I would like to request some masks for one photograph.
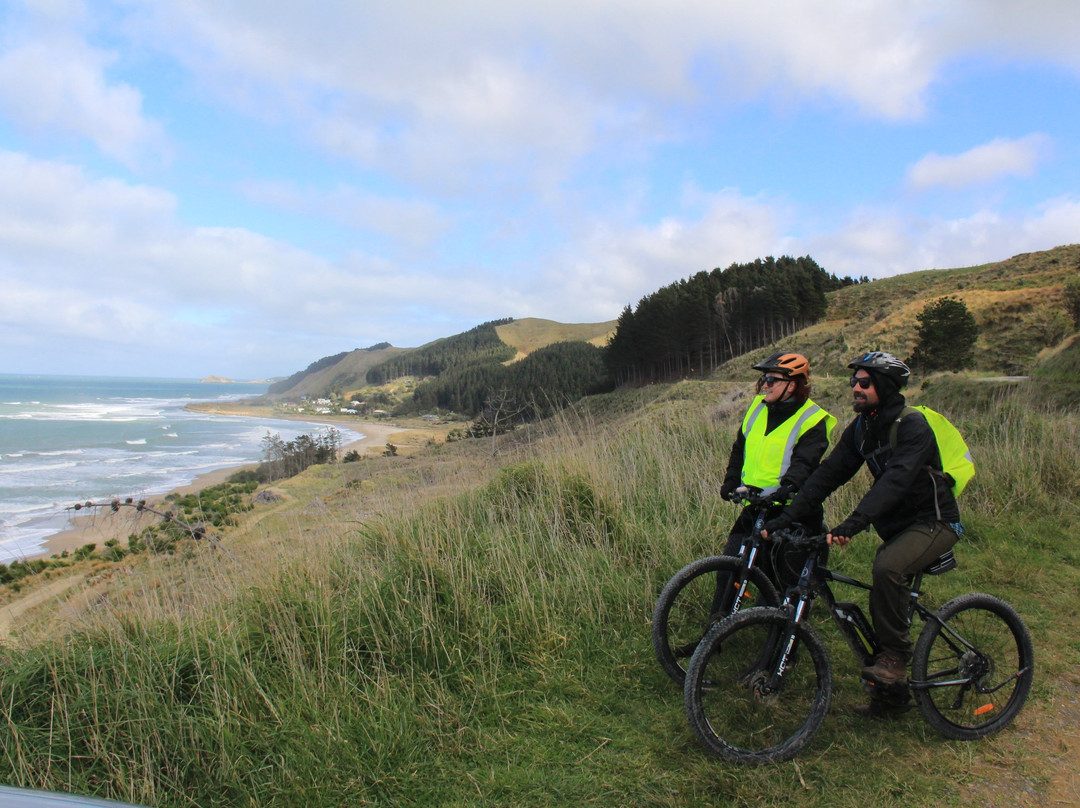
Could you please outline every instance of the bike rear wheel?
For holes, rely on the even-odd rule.
[[[1023,706],[1031,687],[1034,671],[1034,656],[1031,636],[1021,617],[1009,604],[991,595],[976,593],[961,596],[947,603],[937,613],[938,620],[930,619],[920,634],[913,654],[911,687],[927,722],[946,737],[963,740],[972,740],[997,732],[1011,722]]]
[[[696,560],[675,574],[661,592],[654,610],[652,625],[652,639],[655,652],[662,668],[678,685],[683,686],[686,668],[699,640],[714,623],[745,605],[777,606],[781,602],[776,588],[764,573],[756,567],[745,572],[740,557],[720,555]],[[747,583],[745,593],[737,605],[734,600],[744,577]]]
[[[704,747],[717,756],[738,763],[762,764],[791,759],[807,744],[819,728],[828,710],[832,684],[828,652],[816,632],[808,624],[791,622],[786,610],[771,608],[749,608],[718,622],[703,638],[688,667],[684,690],[688,720]],[[793,649],[780,672],[781,657],[790,644]]]

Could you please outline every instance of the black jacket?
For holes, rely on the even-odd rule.
[[[850,479],[865,462],[874,478],[874,482],[847,520],[851,536],[872,524],[882,539],[887,540],[918,522],[959,522],[959,511],[949,483],[941,471],[941,463],[934,434],[925,418],[918,412],[909,413],[900,421],[895,452],[889,444],[889,430],[907,403],[902,395],[896,393],[874,412],[860,414],[847,426],[836,447],[813,473],[784,512],[797,521]]]

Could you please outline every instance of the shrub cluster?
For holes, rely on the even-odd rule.
[[[290,441],[284,441],[279,434],[267,434],[262,442],[264,460],[254,474],[259,482],[268,482],[295,476],[311,466],[318,464],[328,464],[336,462],[341,444],[341,434],[337,429],[329,428],[319,435],[303,434]]]

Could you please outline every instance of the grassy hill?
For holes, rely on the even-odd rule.
[[[748,399],[748,356],[711,378],[596,395],[540,424],[490,440],[443,443],[405,457],[370,457],[354,463],[315,467],[273,487],[280,498],[241,514],[218,546],[188,541],[168,555],[140,555],[112,565],[87,560],[25,584],[27,593],[73,574],[78,582],[12,621],[12,636],[0,650],[0,748],[8,764],[1,782],[89,793],[159,806],[680,806],[805,805],[1005,806],[1070,803],[1080,771],[1077,755],[1080,553],[1072,528],[1080,521],[1080,383],[1080,338],[1070,335],[1022,361],[1039,383],[1015,384],[946,373],[914,386],[912,399],[946,410],[970,442],[979,471],[960,502],[968,532],[957,551],[960,569],[928,582],[923,598],[933,606],[966,591],[990,591],[1017,606],[1035,636],[1037,675],[1031,699],[1015,725],[995,737],[970,743],[943,740],[913,712],[893,722],[864,722],[849,713],[864,698],[853,662],[834,627],[818,624],[836,668],[834,702],[820,734],[794,762],[758,768],[731,767],[705,755],[687,725],[681,696],[653,659],[648,624],[657,594],[671,575],[691,559],[717,552],[737,510],[717,495],[731,440]],[[970,277],[998,271],[990,267],[920,273],[879,296],[874,283],[837,293],[829,320],[797,335],[819,367],[814,396],[845,422],[850,400],[843,363],[870,338],[903,354],[904,309]],[[841,571],[863,577],[878,543],[871,532],[832,558]],[[867,482],[861,473],[829,502],[826,517],[833,524],[850,511]],[[983,312],[984,322],[1000,322],[1004,342],[1031,340],[1030,322]],[[1031,269],[1031,286],[1016,264],[1021,289],[1054,289],[1051,269]],[[1006,271],[996,291],[984,277],[972,292],[1011,292]],[[1032,300],[1032,320],[1047,319]],[[1072,395],[1046,396],[1052,386]]]
[[[1039,673],[1031,700],[1014,728],[977,743],[946,742],[912,713],[895,722],[864,722],[848,712],[864,698],[852,663],[834,628],[821,626],[837,669],[834,703],[821,734],[795,762],[757,769],[724,765],[701,752],[685,722],[681,695],[653,661],[648,624],[656,595],[671,573],[693,558],[714,552],[736,509],[718,498],[719,476],[745,397],[745,385],[715,380],[619,391],[504,442],[496,459],[474,440],[443,445],[420,455],[317,468],[275,486],[284,498],[248,513],[216,552],[206,545],[96,573],[87,583],[24,618],[0,670],[1,748],[11,764],[5,781],[118,797],[160,806],[305,805],[723,806],[788,804],[953,806],[1051,803],[1060,771],[1078,771],[1070,755],[1080,681],[1075,671],[1080,554],[1070,532],[1078,517],[1080,420],[1075,410],[1048,412],[1015,387],[991,410],[958,418],[976,453],[980,472],[965,496],[966,537],[958,571],[929,582],[925,597],[933,605],[970,589],[997,593],[1019,608],[1035,635]],[[847,573],[863,575],[877,541],[866,534],[834,561]],[[856,492],[845,489],[830,506],[830,520],[852,506]]]
[[[585,324],[567,324],[539,318],[522,318],[496,328],[497,334],[504,342],[517,350],[516,361],[543,347],[557,342],[570,341],[584,341],[602,348],[607,343],[616,328],[616,321]]]
[[[348,393],[366,388],[366,371],[392,358],[419,349],[394,347],[387,344],[373,348],[357,349],[337,357],[327,357],[312,364],[313,370],[299,372],[278,385],[282,389],[250,402],[254,407],[281,401],[295,401],[303,396],[322,397],[333,391]],[[497,327],[496,332],[502,341],[517,351],[513,361],[517,361],[539,349],[558,342],[581,341],[600,346],[605,345],[615,327],[615,321],[590,324],[568,324],[537,318],[523,318]],[[420,348],[429,347],[446,340],[437,340]]]
[[[976,369],[989,373],[1028,373],[1041,351],[1058,344],[1074,328],[1064,307],[1064,284],[1080,272],[1080,243],[1037,253],[1022,254],[1000,262],[964,268],[926,270],[855,285],[829,293],[829,308],[825,320],[785,341],[785,346],[806,353],[821,373],[843,372],[848,359],[858,351],[874,348],[889,350],[906,359],[914,348],[918,313],[932,300],[949,294],[962,300],[975,317],[981,333],[976,348]],[[335,390],[347,393],[364,388],[366,371],[390,358],[420,349],[384,347],[351,351],[331,362],[332,356],[319,361],[315,372],[294,374],[295,383],[269,397],[268,401],[297,400],[300,396],[319,397]],[[584,341],[599,346],[605,345],[615,331],[616,322],[569,324],[538,318],[523,318],[495,327],[499,339],[516,350],[515,362],[550,344],[565,341]],[[741,358],[729,364],[729,371],[738,375]],[[765,356],[766,348],[750,356]],[[437,340],[421,349],[445,341]]]
[[[806,353],[823,372],[845,372],[846,362],[857,352],[868,349],[888,350],[905,359],[914,349],[918,314],[931,300],[950,295],[961,299],[973,314],[981,332],[976,347],[976,369],[990,373],[1028,373],[1041,352],[1056,345],[1075,328],[1066,313],[1064,303],[1064,282],[1080,275],[1080,245],[1074,243],[1043,252],[1019,255],[1004,261],[972,267],[915,272],[851,286],[830,293],[830,304],[826,320],[800,333],[784,344]]]
[[[327,358],[314,364],[317,369],[298,373],[278,385],[284,388],[270,394],[257,403],[281,400],[298,400],[301,396],[318,397],[323,396],[333,390],[347,391],[364,386],[367,371],[372,367],[388,359],[411,350],[385,344],[372,348],[358,349],[345,353],[338,358]]]

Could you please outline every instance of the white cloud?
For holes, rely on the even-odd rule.
[[[1010,215],[991,209],[983,209],[958,218],[927,218],[911,212],[865,209],[855,212],[843,227],[835,231],[816,235],[802,242],[806,249],[826,270],[842,276],[879,278],[926,269],[964,267],[1002,260],[1016,254],[1046,249],[1080,240],[1080,200],[1073,195],[1050,199],[1031,211]]]
[[[1061,197],[1030,213],[1002,213],[980,198],[981,209],[934,219],[907,206],[928,202],[917,193],[880,208],[863,200],[894,188],[862,191],[857,170],[899,175],[885,148],[858,150],[842,183],[814,166],[840,147],[818,149],[809,136],[864,137],[873,128],[890,144],[902,121],[905,145],[938,129],[950,111],[942,109],[915,125],[945,67],[1011,60],[1080,69],[1080,4],[1055,0],[1021,6],[1001,0],[915,0],[902,4],[833,0],[796,4],[783,0],[626,0],[617,6],[596,0],[519,4],[483,0],[305,4],[267,0],[32,0],[17,17],[0,6],[0,109],[10,129],[44,134],[19,148],[72,160],[71,138],[83,138],[126,167],[157,167],[167,139],[147,109],[163,109],[185,162],[175,174],[157,173],[155,184],[118,181],[66,163],[0,151],[0,276],[15,282],[0,314],[20,331],[107,351],[122,340],[197,373],[231,370],[193,366],[215,356],[281,374],[353,345],[381,340],[414,345],[494,317],[535,315],[573,321],[609,319],[642,296],[692,273],[772,254],[811,255],[830,272],[874,277],[935,266],[961,265],[1075,240],[1076,201]],[[1049,152],[1050,136],[988,142],[957,156],[929,154],[907,173],[912,189],[960,188],[1038,172]],[[276,237],[285,214],[291,234],[315,218],[341,224],[354,253],[331,260]],[[1038,124],[1064,147],[1070,119],[1061,114]]]
[[[143,114],[141,93],[129,84],[108,79],[108,69],[115,60],[114,54],[88,45],[79,32],[63,26],[84,21],[81,4],[63,2],[34,6],[35,13],[7,33],[0,50],[0,110],[20,127],[37,135],[50,131],[88,139],[104,154],[129,167],[165,157],[167,149],[160,124]],[[62,11],[71,15],[62,23]]]
[[[550,187],[570,175],[579,160],[680,135],[685,111],[722,106],[767,92],[779,103],[839,104],[872,116],[894,119],[921,115],[927,91],[944,63],[969,55],[995,59],[1001,54],[1080,67],[1080,12],[1066,0],[1018,6],[1000,0],[918,0],[900,5],[838,0],[793,5],[785,0],[669,0],[627,0],[616,7],[599,0],[561,0],[529,5],[472,0],[451,3],[411,0],[390,4],[334,3],[314,8],[278,0],[131,0],[112,9],[124,16],[123,30],[142,48],[159,48],[178,59],[207,91],[217,93],[229,106],[279,126],[293,126],[320,147],[414,182],[459,189],[473,185]],[[54,124],[76,127],[108,153],[129,163],[136,148],[160,148],[159,127],[144,115],[136,88],[107,78],[110,53],[51,30],[48,61],[29,46],[9,52],[9,77],[32,64],[30,87],[6,81],[7,107],[28,120],[36,113]],[[59,119],[64,102],[81,111],[72,121]]]
[[[1049,151],[1051,143],[1049,138],[1043,134],[1035,133],[1019,139],[999,138],[957,155],[940,155],[932,153],[922,158],[908,170],[907,185],[919,190],[940,186],[957,189],[990,182],[1007,176],[1030,177]]]
[[[617,7],[592,0],[527,5],[474,1],[449,4],[418,1],[389,4],[338,4],[325,14],[291,3],[245,2],[142,3],[145,30],[229,102],[275,122],[295,120],[317,143],[360,162],[412,178],[459,184],[488,167],[489,179],[521,174],[543,184],[565,175],[580,158],[631,142],[670,137],[677,122],[671,111],[727,103],[748,93],[775,87],[782,98],[802,94],[839,99],[873,115],[895,118],[919,114],[923,95],[943,57],[940,42],[926,34],[927,22],[948,15],[931,2],[896,7],[845,0],[796,5],[776,0],[725,2],[628,0]]]
[[[800,104],[837,101],[874,117],[906,118],[922,114],[926,91],[945,62],[967,56],[1053,61],[1080,69],[1080,5],[1062,0],[1020,6],[1000,0],[916,0],[901,5],[835,0],[796,5],[784,0],[670,0],[627,0],[616,8],[598,0],[559,0],[526,6],[477,0],[450,3],[410,0],[389,4],[330,3],[317,8],[272,0],[133,0],[112,9],[125,16],[123,30],[141,46],[168,51],[228,104],[275,124],[295,126],[321,147],[411,179],[443,183],[475,182],[479,166],[495,167],[485,179],[505,182],[518,173],[543,187],[567,175],[577,160],[627,142],[671,137],[679,122],[672,110],[711,107],[765,91]],[[76,40],[82,33],[49,28],[44,46],[24,43],[9,48],[0,76],[0,98],[11,113],[29,121],[76,128],[112,156],[131,163],[133,151],[160,147],[161,129],[143,113],[138,89],[107,78],[111,53]]]
[[[713,194],[689,191],[686,198],[693,210],[680,216],[669,216],[652,225],[630,225],[622,227],[599,222],[577,242],[568,247],[550,272],[544,274],[535,294],[529,295],[533,307],[524,314],[574,321],[601,321],[615,318],[625,305],[634,306],[642,296],[698,272],[770,255],[783,255],[790,242],[782,235],[787,207],[773,200],[743,197],[732,189]]]
[[[47,356],[80,358],[71,371],[195,375],[245,368],[247,376],[283,375],[323,355],[384,340],[411,347],[500,316],[540,316],[569,322],[606,321],[644,295],[700,271],[770,255],[812,255],[828,272],[876,277],[927,268],[969,265],[1076,240],[1080,200],[1068,196],[1047,202],[1037,211],[1015,218],[990,210],[951,220],[932,220],[893,210],[861,209],[840,230],[802,237],[791,232],[799,213],[788,201],[744,196],[733,190],[710,194],[690,189],[684,194],[683,209],[649,225],[597,220],[549,251],[518,259],[513,267],[472,264],[400,264],[360,253],[331,262],[272,238],[239,228],[184,227],[177,219],[175,198],[160,189],[95,178],[74,167],[0,151],[0,280],[8,292],[0,300],[0,337],[30,370]]]
[[[977,49],[996,62],[1014,59],[1041,63],[1060,64],[1073,71],[1080,71],[1080,5],[1072,0],[1039,0],[1033,3],[1018,3],[1011,0],[952,0],[948,14],[948,34],[953,50]]]
[[[415,247],[426,247],[448,232],[453,221],[432,203],[381,196],[342,184],[328,190],[302,187],[282,182],[252,181],[243,185],[242,192],[253,201],[292,212],[316,216],[337,222],[353,230],[375,232],[392,238],[397,242]]]
[[[838,276],[879,278],[933,268],[961,267],[1002,260],[1016,254],[1076,242],[1080,237],[1080,200],[1072,195],[1049,200],[1030,212],[1010,216],[990,208],[952,219],[924,217],[909,211],[863,207],[852,212],[840,228],[801,236],[791,231],[801,214],[784,201],[744,197],[729,191],[701,198],[704,208],[680,218],[670,218],[651,227],[598,227],[571,248],[575,257],[565,257],[551,273],[543,275],[543,285],[565,290],[563,310],[572,313],[571,321],[606,320],[627,305],[635,306],[642,296],[698,272],[771,255],[812,256],[825,270]],[[537,308],[512,314],[560,318],[550,296],[534,294],[526,296]]]
[[[125,265],[132,252],[130,245],[153,237],[167,228],[175,209],[175,200],[171,194],[152,187],[132,185],[111,179],[91,179],[83,170],[66,164],[37,160],[18,154],[0,151],[0,240],[4,245],[4,255],[10,260],[22,260],[38,265],[38,271],[53,265],[57,272],[65,272],[70,260],[79,272],[93,268],[94,264],[108,262],[109,268]]]
[[[19,344],[18,333],[37,334],[32,351],[67,357],[75,345],[104,371],[125,357],[152,358],[156,368],[124,368],[135,373],[176,372],[203,375],[210,360],[226,365],[242,362],[268,376],[289,372],[323,355],[386,340],[410,346],[471,327],[506,306],[508,285],[481,267],[458,276],[431,265],[400,266],[379,258],[354,254],[334,263],[283,242],[241,228],[187,227],[177,220],[175,198],[160,189],[93,177],[72,166],[0,151],[0,280],[7,291],[0,299],[0,325],[6,345]]]

